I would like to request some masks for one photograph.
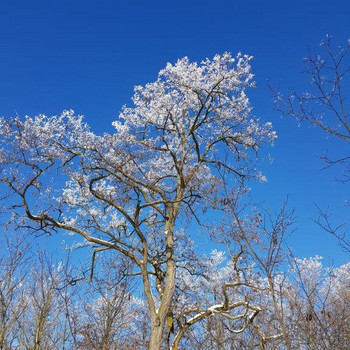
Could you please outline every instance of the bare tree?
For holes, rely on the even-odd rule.
[[[47,257],[44,253],[39,253],[36,261],[34,260],[29,268],[21,289],[21,296],[19,300],[22,312],[17,321],[20,332],[18,339],[19,346],[25,349],[37,350],[62,348],[64,337],[62,331],[65,329],[60,327],[62,325],[63,311],[60,306],[57,291],[60,282],[61,276],[60,272],[61,266],[53,265],[52,260]]]
[[[350,86],[350,40],[343,46],[336,47],[331,36],[327,35],[320,45],[322,52],[314,54],[309,48],[308,54],[305,60],[306,67],[305,72],[311,79],[311,88],[307,88],[305,92],[299,93],[294,89],[284,96],[281,93],[274,89],[276,107],[283,115],[289,115],[294,117],[300,122],[304,121],[317,127],[330,136],[335,137],[347,144],[350,144],[350,106],[347,94]],[[345,251],[350,252],[350,241],[344,229],[345,221],[336,225],[331,222],[329,210],[325,210],[318,208],[319,212],[319,217],[316,221],[322,228],[337,238],[341,246]],[[350,156],[347,154],[341,154],[333,157],[326,154],[321,157],[325,163],[325,168],[336,166],[341,166],[343,170],[337,180],[347,184],[350,180]]]
[[[99,259],[99,267],[89,285],[83,288],[84,292],[80,294],[77,302],[80,306],[79,324],[76,330],[79,340],[76,345],[76,349],[101,349],[105,350],[120,349],[131,349],[137,345],[145,347],[147,344],[140,344],[140,330],[136,327],[141,327],[141,323],[137,325],[138,320],[137,313],[143,311],[135,306],[135,297],[133,296],[135,287],[131,283],[127,275],[129,269],[123,263],[123,259],[119,259],[115,254],[109,254],[108,257],[104,256]]]
[[[19,301],[23,286],[26,268],[29,260],[28,254],[28,247],[23,238],[13,237],[11,242],[10,238],[5,236],[3,239],[6,243],[1,247],[0,256],[0,340],[0,350],[11,349],[20,331],[17,326],[17,323],[22,314],[22,310]]]
[[[324,267],[320,257],[305,259],[292,258],[292,264],[286,264],[286,256],[282,246],[285,234],[292,217],[284,210],[273,219],[269,214],[255,208],[256,215],[247,215],[245,220],[236,221],[234,214],[230,221],[222,222],[222,228],[226,227],[226,235],[217,236],[226,239],[227,251],[213,250],[209,256],[203,255],[196,259],[178,262],[177,280],[171,311],[164,334],[165,343],[162,348],[179,349],[194,348],[199,350],[266,349],[276,350],[289,349],[347,349],[350,343],[349,316],[350,297],[348,288],[350,280],[350,264],[331,269]],[[2,304],[2,336],[2,349],[115,349],[128,350],[147,347],[149,337],[148,308],[144,299],[135,297],[141,290],[131,282],[132,269],[124,259],[117,259],[114,252],[96,258],[93,281],[89,282],[78,277],[80,268],[73,271],[67,262],[54,263],[43,254],[29,254],[25,241],[20,244],[8,241],[9,255],[4,254],[2,274],[2,280],[9,283],[1,285],[2,299],[11,301]],[[186,241],[186,257],[192,248],[190,242]],[[6,265],[17,268],[6,269]]]
[[[135,331],[140,321],[137,314],[141,311],[135,298],[131,293],[131,285],[125,276],[126,270],[110,256],[110,260],[100,259],[96,267],[93,284],[87,281],[76,284],[81,269],[73,268],[70,261],[62,256],[60,261],[56,261],[43,251],[35,251],[29,243],[33,241],[25,238],[20,240],[8,234],[3,237],[8,243],[2,247],[0,258],[0,318],[1,322],[0,333],[0,349],[8,350],[13,349],[44,350],[57,349],[131,349],[135,346],[147,346],[140,341],[139,330]]]
[[[239,205],[240,197],[235,195],[233,202],[229,203],[229,209],[233,215],[233,220],[231,224],[232,236],[233,241],[238,242],[243,248],[247,255],[247,260],[252,261],[257,270],[255,272],[264,279],[264,283],[260,283],[261,287],[257,290],[262,298],[266,302],[260,301],[260,305],[267,311],[262,317],[264,317],[263,328],[265,334],[275,334],[275,336],[269,337],[261,337],[261,349],[270,340],[278,340],[277,344],[282,342],[284,348],[289,350],[293,349],[292,343],[293,335],[286,317],[283,306],[285,285],[287,285],[288,277],[282,272],[286,265],[286,259],[285,240],[291,225],[293,224],[293,211],[289,212],[287,208],[287,200],[283,205],[280,211],[274,215],[260,207],[256,207],[246,220],[240,219],[240,211],[245,209],[246,204],[243,208]]]
[[[348,308],[350,302],[348,290],[350,267],[348,263],[337,268],[331,268],[323,266],[321,257],[317,257],[306,259],[300,259],[294,258],[295,261],[289,274],[289,282],[292,286],[286,293],[286,307],[292,316],[291,321],[295,323],[298,336],[294,336],[293,342],[296,348],[317,349],[348,349],[350,340]]]

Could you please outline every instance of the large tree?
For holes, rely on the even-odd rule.
[[[116,250],[130,260],[134,267],[131,274],[141,277],[144,294],[147,300],[150,323],[149,349],[160,349],[165,342],[166,322],[171,314],[177,278],[181,275],[177,269],[189,269],[188,263],[197,264],[196,253],[185,245],[193,221],[203,223],[203,210],[213,214],[230,201],[224,193],[241,185],[244,179],[262,176],[255,169],[256,152],[264,142],[273,142],[276,136],[270,123],[263,124],[252,115],[246,89],[254,86],[250,64],[251,56],[238,54],[236,58],[226,53],[196,64],[184,58],[162,69],[155,82],[135,87],[132,107],[125,107],[113,125],[116,132],[97,135],[85,124],[82,117],[74,115],[73,111],[65,111],[61,115],[48,117],[44,115],[22,118],[0,118],[0,181],[9,188],[4,197],[13,214],[11,220],[31,231],[52,234],[58,231],[81,237],[92,246],[94,256],[104,250]],[[228,315],[234,308],[242,307],[246,309],[243,315],[246,327],[253,323],[258,310],[245,299],[232,301],[226,290],[230,285],[222,288],[219,302],[197,312],[190,320],[184,317],[184,331],[196,321],[214,314]],[[226,215],[224,210],[219,215]]]

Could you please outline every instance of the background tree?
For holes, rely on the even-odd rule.
[[[59,303],[59,299],[57,293],[61,277],[60,272],[61,266],[54,266],[44,253],[39,253],[37,261],[32,260],[31,266],[21,288],[21,295],[18,302],[21,307],[21,314],[17,321],[20,333],[18,338],[20,347],[24,349],[31,349],[35,350],[63,348],[65,336],[64,335],[65,328],[59,328],[62,323],[61,317],[65,317]]]
[[[272,89],[275,94],[275,100],[277,108],[283,115],[289,115],[294,117],[300,122],[304,121],[313,125],[320,129],[328,135],[339,139],[347,144],[350,142],[350,106],[347,92],[350,87],[350,40],[343,46],[335,46],[331,36],[327,35],[320,45],[320,52],[315,54],[309,49],[308,54],[304,60],[306,66],[305,73],[311,77],[311,88],[308,87],[302,94],[294,89],[284,96],[276,90]],[[317,222],[322,228],[337,238],[341,246],[345,251],[350,252],[350,242],[347,234],[344,229],[345,222],[338,224],[332,223],[329,212],[318,207],[319,215]],[[325,168],[336,166],[341,166],[342,170],[341,175],[336,179],[347,184],[350,180],[350,157],[348,154],[338,155],[334,158],[326,154],[321,157],[325,163]]]
[[[323,265],[321,257],[316,256],[308,259],[299,259],[295,258],[288,275],[289,282],[291,286],[285,293],[288,313],[290,314],[290,322],[294,322],[296,333],[293,337],[293,341],[295,348],[304,347],[308,349],[346,349],[349,345],[350,338],[349,327],[349,318],[347,310],[349,308],[350,302],[348,290],[350,265],[346,264],[337,268],[331,268]]]
[[[213,250],[209,255],[202,255],[193,266],[193,260],[177,270],[178,276],[172,307],[173,332],[164,334],[164,340],[169,339],[169,345],[176,349],[176,339],[182,338],[178,348],[206,350],[217,349],[287,349],[348,349],[350,341],[349,318],[348,311],[350,304],[349,292],[350,270],[349,263],[334,269],[324,266],[321,258],[297,259],[289,255],[290,263],[281,249],[270,273],[266,274],[264,266],[260,266],[259,260],[265,264],[268,260],[270,241],[264,235],[271,236],[270,223],[270,217],[260,209],[259,221],[247,219],[242,225],[252,228],[245,233],[253,233],[248,242],[254,242],[255,255],[244,249],[244,237],[238,237],[238,231],[231,228],[226,232],[231,245],[226,251]],[[81,280],[81,274],[86,268],[73,268],[70,261],[53,262],[44,253],[35,251],[24,241],[9,240],[7,248],[12,253],[4,259],[1,271],[1,282],[14,282],[1,285],[2,296],[6,296],[5,318],[2,318],[3,349],[117,349],[128,350],[147,347],[149,336],[148,307],[139,289],[132,283],[129,266],[113,252],[96,257],[93,281]],[[222,312],[226,297],[232,309]],[[273,223],[281,223],[278,214]],[[274,224],[275,229],[280,230],[283,226]],[[278,230],[278,241],[284,238]],[[5,266],[17,266],[10,270]],[[275,239],[271,237],[271,243],[275,244]],[[287,215],[285,223],[290,222]],[[231,244],[234,238],[237,244]],[[262,241],[258,244],[257,237]]]
[[[21,317],[22,311],[19,301],[22,292],[26,269],[28,262],[28,247],[25,241],[18,236],[10,238],[8,237],[2,237],[5,242],[1,247],[0,264],[0,346],[0,350],[11,349],[19,335],[20,330],[17,323],[18,319]]]
[[[79,297],[75,303],[79,305],[79,313],[76,324],[76,337],[79,339],[75,345],[75,349],[101,349],[105,350],[120,349],[147,348],[147,343],[142,341],[141,333],[142,323],[139,318],[138,313],[144,311],[137,308],[138,302],[133,294],[136,294],[135,288],[127,277],[126,278],[128,269],[123,260],[123,259],[112,253],[98,259],[98,266],[91,282],[83,287],[84,293],[80,292]]]

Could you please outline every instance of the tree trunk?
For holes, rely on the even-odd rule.
[[[157,313],[158,314],[154,321],[153,319],[152,321],[150,339],[148,348],[151,350],[160,350],[163,342],[163,331],[166,323],[169,310],[171,306],[172,299],[175,287],[175,273],[176,269],[174,261],[172,257],[167,263],[168,266],[166,276],[166,284],[159,309]]]
[[[151,350],[159,350],[161,349],[163,337],[162,338],[163,333],[164,323],[162,324],[156,325],[152,325],[151,330],[150,339],[148,349]]]
[[[176,266],[174,258],[174,231],[175,223],[180,207],[180,200],[182,197],[182,190],[179,189],[177,195],[175,204],[172,207],[168,208],[169,218],[165,225],[166,235],[166,262],[165,285],[164,290],[161,296],[161,300],[159,308],[154,315],[151,315],[152,322],[151,327],[151,331],[148,349],[151,350],[160,350],[163,342],[163,332],[171,305],[173,296],[175,289],[175,284]],[[180,189],[180,180],[178,185]],[[148,296],[149,300],[152,296]]]

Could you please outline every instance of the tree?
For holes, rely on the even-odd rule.
[[[106,350],[119,349],[124,350],[138,348],[145,348],[146,344],[142,343],[140,331],[142,325],[137,314],[144,311],[135,306],[139,303],[132,294],[133,289],[129,279],[125,277],[125,265],[122,258],[115,259],[119,257],[112,253],[102,257],[99,262],[99,268],[94,274],[94,279],[90,283],[86,283],[79,295],[79,297],[69,309],[69,313],[76,309],[75,338],[79,339],[74,345],[74,349],[86,349],[93,350],[101,349]]]
[[[293,223],[293,211],[289,212],[287,206],[287,200],[282,206],[280,212],[273,214],[261,207],[254,207],[250,202],[246,203],[242,198],[242,194],[238,192],[236,195],[232,195],[227,207],[230,219],[227,226],[226,243],[231,249],[235,249],[235,245],[239,244],[245,261],[245,270],[250,270],[250,276],[248,280],[255,281],[255,287],[249,296],[264,311],[260,319],[261,325],[257,330],[260,337],[260,348],[264,349],[267,343],[277,346],[282,343],[284,349],[293,350],[292,343],[293,336],[283,308],[284,298],[283,290],[288,287],[288,277],[283,272],[288,265],[288,261],[284,243],[288,230]],[[245,212],[245,220],[241,219],[241,212]],[[247,206],[250,211],[247,213]]]
[[[50,235],[60,230],[80,237],[91,245],[95,255],[106,250],[116,250],[134,264],[132,275],[141,277],[150,319],[149,349],[160,349],[164,341],[165,326],[172,309],[178,269],[184,269],[183,261],[190,259],[176,243],[184,230],[189,230],[191,222],[204,223],[199,211],[215,212],[227,199],[222,192],[227,187],[233,188],[246,179],[262,176],[253,171],[256,153],[261,145],[277,138],[270,123],[263,124],[252,116],[246,89],[254,86],[250,65],[251,57],[239,54],[236,59],[227,52],[197,64],[184,57],[173,65],[169,63],[159,74],[156,82],[136,87],[132,107],[124,107],[118,119],[113,124],[116,133],[95,134],[73,111],[65,111],[59,116],[49,117],[42,115],[22,120],[18,117],[0,119],[0,151],[1,181],[8,189],[7,202],[14,214],[12,218],[21,228]],[[200,318],[209,316],[213,313],[228,313],[237,306],[222,295],[222,303],[211,306]],[[249,303],[240,305],[249,309]]]
[[[350,305],[350,301],[348,288],[350,273],[350,264],[348,263],[336,268],[325,267],[322,263],[322,258],[318,256],[307,259],[301,259],[295,258],[288,273],[288,282],[290,286],[289,290],[284,290],[285,298],[285,312],[290,315],[289,322],[295,325],[296,337],[294,333],[293,340],[294,348],[299,348],[304,347],[308,349],[348,349],[350,341],[349,317],[347,311]]]
[[[311,89],[307,88],[304,93],[300,93],[293,88],[285,97],[275,89],[272,89],[275,95],[275,101],[277,109],[284,115],[289,115],[296,118],[300,122],[304,121],[313,125],[320,129],[328,135],[339,139],[347,144],[350,142],[350,108],[349,101],[346,94],[349,88],[350,66],[350,40],[343,46],[335,47],[331,36],[327,35],[320,46],[323,51],[322,53],[313,54],[310,49],[305,59],[306,68],[305,73],[311,77]],[[337,238],[341,246],[345,251],[350,252],[350,244],[349,239],[344,231],[345,222],[335,225],[331,223],[329,211],[318,208],[319,214],[319,218],[317,222],[322,228]],[[325,163],[325,168],[336,166],[343,166],[342,175],[336,180],[346,183],[350,181],[350,157],[348,154],[340,155],[336,158],[332,158],[326,154],[321,157]]]
[[[19,331],[18,344],[20,348],[37,350],[62,348],[64,343],[65,335],[63,334],[65,329],[58,327],[62,324],[61,319],[64,315],[59,303],[57,292],[61,276],[60,271],[60,266],[54,266],[44,253],[39,253],[38,261],[32,261],[32,264],[21,288],[21,295],[18,301],[21,308],[21,314],[17,321]]]
[[[0,335],[0,349],[51,349],[64,348],[65,331],[64,322],[64,313],[60,305],[57,290],[61,277],[60,266],[56,267],[47,258],[44,253],[39,252],[35,258],[27,239],[5,235],[1,237],[7,239],[6,251],[1,251],[0,270],[0,318],[1,322]]]
[[[350,263],[336,268],[325,267],[320,257],[305,259],[293,258],[289,266],[276,262],[268,278],[261,268],[242,251],[232,257],[223,251],[213,250],[210,255],[202,259],[203,274],[191,274],[182,269],[178,279],[173,301],[174,337],[178,339],[185,326],[187,330],[181,339],[181,348],[202,350],[247,349],[348,349],[350,342],[349,315],[350,297],[348,287],[350,279]],[[1,321],[2,349],[118,349],[126,350],[146,348],[149,331],[147,325],[147,306],[144,300],[136,297],[137,291],[125,275],[124,259],[116,259],[115,251],[98,257],[99,263],[95,271],[95,277],[92,283],[81,281],[75,284],[72,276],[76,275],[68,261],[53,262],[42,252],[34,255],[25,241],[8,241],[7,248],[11,254],[1,261]],[[248,302],[251,308],[238,307],[232,312],[220,313],[218,309],[223,286],[227,296],[236,302]],[[200,318],[207,311],[212,311],[212,316]],[[259,252],[260,261],[266,261]],[[254,323],[250,324],[253,315]]]
[[[8,237],[6,240],[6,244],[2,245],[0,254],[0,325],[0,350],[10,349],[18,336],[19,330],[17,326],[17,321],[21,314],[21,307],[18,301],[21,295],[21,291],[25,274],[24,268],[28,263],[28,256],[27,258],[28,247],[25,242],[17,237],[11,241]]]

